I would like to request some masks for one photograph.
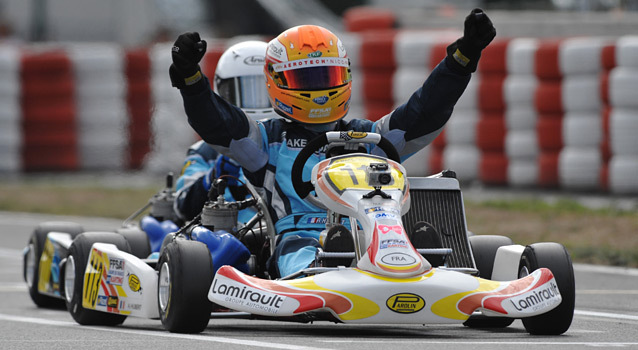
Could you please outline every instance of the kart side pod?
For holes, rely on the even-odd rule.
[[[158,279],[156,271],[142,260],[131,254],[121,251],[114,244],[100,243],[93,243],[84,275],[82,306],[88,309],[117,314],[148,318],[159,318],[159,313],[157,307],[157,291]]]
[[[327,310],[343,322],[353,323],[380,324],[386,323],[407,324],[462,323],[476,310],[481,310],[485,315],[515,318],[529,317],[545,313],[557,307],[562,299],[552,272],[545,268],[538,269],[526,277],[509,281],[492,281],[445,269],[431,269],[422,275],[404,279],[390,278],[357,269],[343,268],[299,279],[270,281],[248,276],[229,266],[223,266],[217,271],[208,294],[209,301],[236,310],[264,316],[292,316],[310,312]]]

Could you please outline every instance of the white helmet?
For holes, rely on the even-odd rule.
[[[215,71],[214,90],[220,96],[234,105],[241,108],[248,116],[255,120],[272,117],[276,115],[270,103],[263,69],[267,47],[267,43],[259,41],[245,41],[229,47],[222,55],[219,60]]]

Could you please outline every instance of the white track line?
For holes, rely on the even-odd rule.
[[[638,316],[634,315],[630,315],[613,313],[602,312],[592,311],[578,310],[574,310],[574,315],[589,316],[600,317],[604,318],[623,319],[627,320],[638,321]]]
[[[0,320],[37,324],[43,325],[94,330],[102,332],[104,331],[140,335],[155,337],[161,337],[177,339],[184,339],[247,346],[266,348],[300,350],[330,350],[325,348],[319,348],[289,344],[265,342],[220,337],[192,334],[178,334],[159,331],[136,330],[116,328],[89,326],[81,326],[73,322],[51,320],[39,318],[26,317],[3,314],[0,314]]]

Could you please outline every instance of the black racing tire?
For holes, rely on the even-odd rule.
[[[158,265],[158,307],[162,324],[166,330],[176,333],[200,333],[207,327],[212,309],[212,304],[208,299],[207,295],[213,279],[213,269],[212,258],[207,246],[201,242],[182,239],[177,239],[168,243],[161,253]]]
[[[125,237],[128,242],[131,249],[131,254],[141,259],[147,259],[151,253],[150,241],[147,234],[138,227],[127,227],[118,229],[117,232]]]
[[[53,221],[40,223],[34,230],[28,242],[28,251],[23,260],[23,277],[27,285],[31,299],[38,307],[49,308],[58,308],[62,309],[66,306],[63,299],[41,294],[38,291],[38,286],[40,274],[39,266],[41,257],[44,250],[45,243],[49,232],[59,232],[68,233],[73,237],[75,237],[84,231],[81,225],[73,222]]]
[[[74,320],[81,325],[99,325],[112,326],[122,324],[127,316],[86,309],[82,305],[82,298],[84,282],[84,274],[90,254],[91,248],[94,243],[108,243],[113,244],[120,250],[129,253],[131,252],[130,247],[125,237],[114,232],[85,232],[76,237],[70,247],[65,267],[65,275],[67,272],[66,267],[72,263],[74,267],[74,282],[72,286],[64,285],[63,289],[67,308]],[[73,295],[69,295],[71,291]]]
[[[495,235],[473,235],[468,238],[472,251],[477,269],[481,278],[486,279],[491,279],[493,270],[493,266],[496,254],[499,247],[514,244],[510,237]],[[473,314],[462,324],[471,328],[506,328],[514,322],[515,318],[499,317],[491,317],[480,314]]]
[[[519,267],[519,277],[523,277],[528,273],[530,273],[539,268],[544,267],[552,271],[561,294],[562,300],[558,307],[544,314],[525,318],[522,318],[523,325],[528,332],[533,335],[558,335],[562,334],[568,330],[571,324],[573,318],[575,303],[575,281],[572,262],[569,253],[563,245],[553,242],[545,242],[528,245],[523,253]]]

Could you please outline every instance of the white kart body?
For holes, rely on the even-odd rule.
[[[145,262],[133,255],[119,250],[114,244],[100,243],[94,243],[86,267],[84,278],[82,306],[87,309],[138,317],[149,318],[159,318],[157,297],[158,276],[156,271]]]
[[[309,312],[328,311],[339,320],[349,323],[390,323],[394,324],[463,323],[474,311],[481,310],[484,315],[519,318],[542,314],[558,306],[562,299],[552,272],[544,267],[518,280],[518,260],[506,268],[495,268],[496,276],[509,278],[502,281],[486,280],[446,268],[432,268],[430,264],[412,245],[402,224],[401,217],[409,208],[409,187],[404,168],[398,163],[387,159],[366,154],[351,154],[327,159],[317,164],[312,171],[312,181],[318,198],[328,209],[350,217],[355,243],[356,268],[341,267],[336,270],[292,280],[266,280],[248,276],[229,266],[223,266],[217,271],[208,295],[210,301],[230,309],[265,316],[294,316]],[[391,183],[380,187],[384,195],[368,195],[376,189],[369,185],[367,169],[371,163],[387,163],[392,177]],[[511,246],[496,256],[505,261],[520,259],[521,246]],[[363,229],[359,233],[354,217]]]

